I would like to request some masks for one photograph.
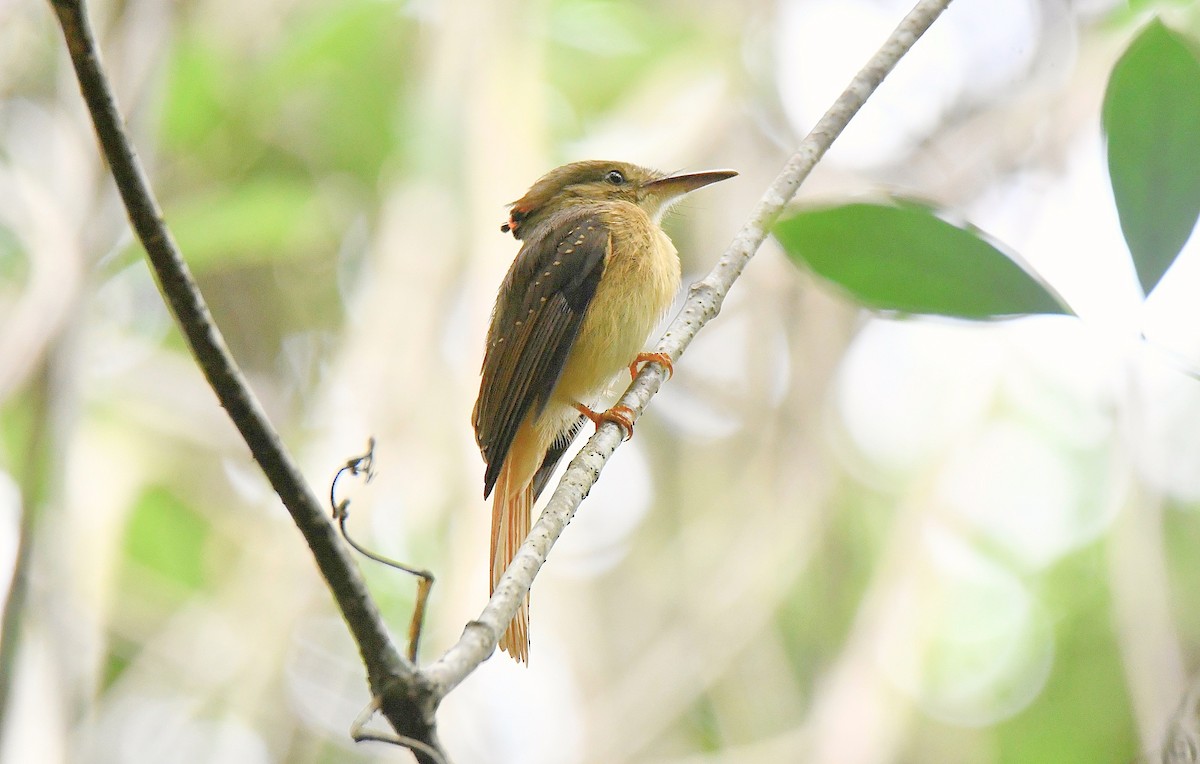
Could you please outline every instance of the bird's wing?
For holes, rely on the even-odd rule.
[[[529,414],[540,415],[560,377],[586,311],[594,295],[612,245],[610,230],[592,210],[567,210],[546,220],[542,231],[531,232],[503,282],[493,314],[482,371],[483,382],[473,415],[477,441],[487,464],[484,489],[485,498],[490,493],[520,425]]]

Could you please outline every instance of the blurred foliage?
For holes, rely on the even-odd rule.
[[[107,652],[103,669],[99,684],[101,689],[106,690],[114,685],[130,665],[135,656],[140,645],[137,641],[122,638],[120,634],[113,634],[108,637]]]
[[[1200,546],[1200,525],[1191,506],[1176,503],[1173,507],[1176,511],[1167,514],[1164,519],[1165,525],[1166,551],[1171,588],[1176,603],[1173,611],[1179,627],[1189,645],[1200,645],[1200,611],[1189,605],[1200,600],[1200,557],[1194,553]],[[1195,659],[1200,659],[1200,648],[1192,647]]]
[[[172,214],[172,224],[181,247],[188,253],[190,264],[199,275],[225,259],[240,263],[255,263],[269,259],[288,259],[325,254],[336,245],[331,223],[312,192],[309,182],[301,178],[261,176],[251,178],[248,182],[230,190],[213,190],[202,196],[198,194],[180,202]]]
[[[205,588],[208,577],[205,567],[206,549],[210,534],[207,520],[165,488],[155,487],[146,490],[133,507],[126,530],[123,557],[128,567],[129,582],[134,583],[147,574],[168,583],[187,590],[197,590]]]
[[[178,153],[177,161],[200,160],[190,171],[219,181],[223,189],[231,175],[255,177],[265,173],[348,173],[368,191],[385,161],[403,149],[404,102],[412,67],[413,25],[392,4],[370,0],[354,0],[295,11],[269,47],[244,48],[232,45],[203,25],[188,29],[176,44],[169,60],[164,91],[162,134],[164,147]]]
[[[0,409],[0,444],[3,448],[2,459],[6,469],[12,472],[18,472],[22,470],[37,428],[41,423],[37,421],[38,409],[34,402],[36,394],[31,391],[22,391],[21,393],[5,401],[5,406]]]
[[[1041,693],[1023,713],[996,726],[997,761],[1014,764],[1029,762],[1062,762],[1066,764],[1107,761],[1118,762],[1134,761],[1138,753],[1118,644],[1110,629],[1114,619],[1104,578],[1105,564],[1103,547],[1095,545],[1065,559],[1046,575],[1039,588],[1057,616],[1054,628],[1056,645],[1053,668]]]
[[[20,244],[8,227],[0,225],[0,285],[7,289],[10,284],[15,287],[27,277],[28,269],[28,258],[22,250]],[[0,300],[8,300],[9,296],[0,291]]]
[[[701,14],[685,13],[676,3],[631,3],[618,0],[556,0],[549,7],[546,22],[548,83],[566,109],[556,113],[559,140],[572,140],[586,133],[593,118],[619,108],[646,80],[647,73],[673,66],[687,66],[706,60],[711,62],[714,51],[723,51],[722,30]]]
[[[293,8],[279,20],[280,28],[264,42],[221,33],[220,22],[204,18],[184,27],[168,56],[159,131],[166,165],[160,187],[167,204],[167,218],[202,286],[216,295],[211,305],[238,357],[251,366],[269,368],[288,335],[305,328],[332,330],[340,324],[342,308],[337,275],[338,257],[361,258],[361,252],[344,249],[344,233],[355,219],[374,214],[371,201],[381,169],[404,155],[413,64],[414,23],[393,4],[371,0]],[[249,326],[241,323],[246,298],[260,300],[259,314]],[[225,305],[220,284],[250,287],[231,305]]]
[[[790,662],[791,673],[806,687],[813,686],[830,664],[850,632],[860,604],[879,562],[879,558],[895,519],[885,499],[855,490],[855,486],[847,486],[842,499],[846,504],[834,517],[813,554],[810,573],[797,580],[778,613],[777,625]]]

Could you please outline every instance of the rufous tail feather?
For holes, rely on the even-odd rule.
[[[493,500],[489,594],[494,593],[496,585],[530,531],[531,523],[530,515],[533,499],[530,470],[524,468],[519,454],[511,452],[496,482]],[[508,653],[519,662],[528,662],[529,644],[529,598],[528,593],[499,642],[499,648]]]

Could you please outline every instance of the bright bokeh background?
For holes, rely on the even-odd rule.
[[[1143,306],[1108,188],[1098,111],[1111,65],[1145,16],[1146,3],[958,0],[861,114],[802,191],[802,200],[828,202],[903,190],[945,207],[1021,253],[1082,316],[979,324],[870,316],[793,266],[768,242],[604,473],[534,585],[532,666],[495,656],[444,703],[440,733],[454,761],[534,764],[811,762],[825,764],[1155,761],[1167,730],[1197,727],[1176,714],[1200,655],[1200,381],[1200,244],[1196,240]],[[673,170],[736,167],[742,175],[689,197],[669,223],[691,281],[711,266],[803,134],[909,7],[903,0],[456,0],[195,0],[178,4],[132,0],[93,6],[106,61],[166,213],[237,359],[317,490],[374,434],[380,475],[370,486],[348,486],[354,530],[368,546],[437,573],[421,657],[432,661],[485,604],[488,514],[470,422],[488,310],[517,245],[498,231],[506,206],[545,170],[571,159],[611,157]],[[407,752],[349,741],[347,727],[368,700],[360,661],[300,539],[188,357],[134,243],[101,162],[49,8],[35,0],[0,0],[0,581],[8,582],[23,526],[32,552],[18,649],[0,669],[4,706],[0,760],[16,762],[408,762]],[[400,636],[412,607],[413,581],[364,561],[369,583]],[[1196,3],[1155,5],[1174,28],[1200,38]]]

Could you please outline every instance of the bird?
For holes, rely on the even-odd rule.
[[[666,354],[642,352],[647,339],[672,302],[680,284],[681,269],[677,249],[660,225],[664,214],[682,195],[738,174],[730,169],[669,175],[626,162],[593,160],[568,163],[545,174],[509,207],[509,217],[500,230],[523,242],[498,291],[487,334],[479,391],[471,419],[485,465],[483,498],[491,496],[490,595],[531,528],[531,509],[566,450],[589,420],[599,428],[604,421],[613,421],[632,437],[632,411],[621,405],[599,413],[590,408],[626,368],[633,378],[641,362],[656,361],[672,373],[671,359]],[[497,645],[521,664],[529,661],[529,600],[527,595]]]

